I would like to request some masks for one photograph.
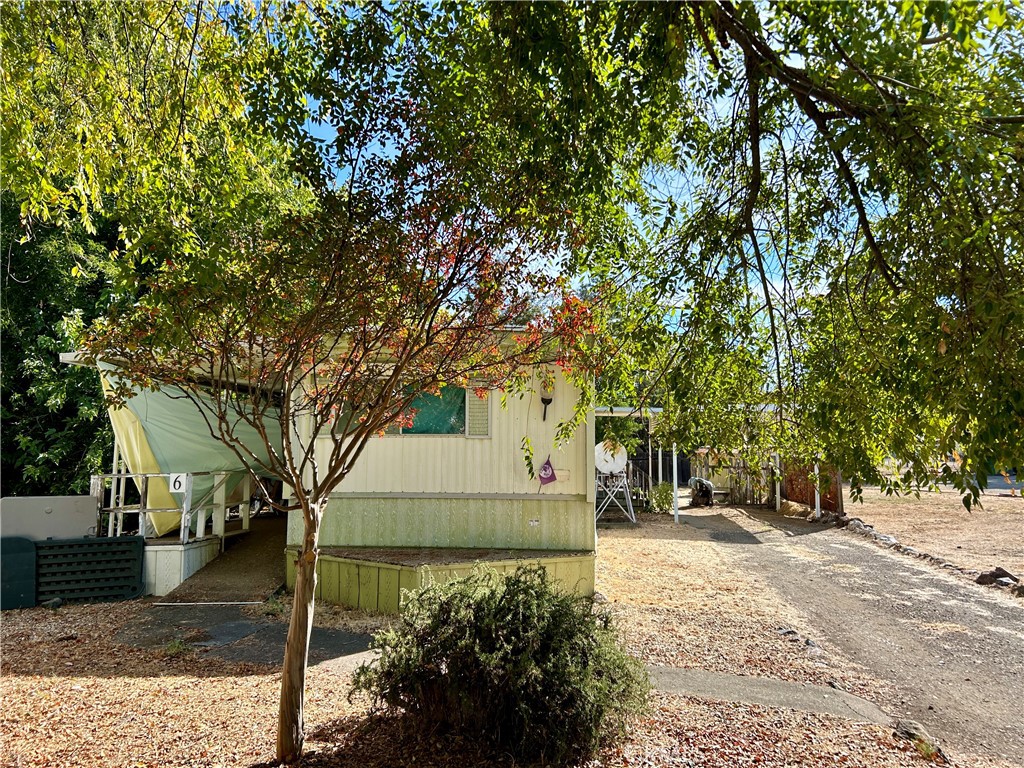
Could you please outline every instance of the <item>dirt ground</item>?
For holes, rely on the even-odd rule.
[[[250,533],[231,540],[225,551],[199,572],[161,599],[167,602],[264,601],[285,581],[285,562],[283,554],[286,540],[286,517],[258,515],[252,519]],[[244,573],[244,578],[239,578],[239,573]]]
[[[184,642],[146,650],[112,642],[120,627],[138,621],[146,603],[133,603],[5,612],[0,627],[0,764],[7,766],[270,766],[272,761],[280,676],[274,666],[226,662]],[[727,533],[719,542],[691,526],[673,526],[668,517],[645,517],[641,529],[601,533],[598,552],[598,588],[620,625],[622,638],[631,652],[651,663],[827,684],[870,698],[884,695],[888,686],[830,648],[816,648],[779,633],[785,627],[804,637],[810,630],[804,615],[749,569],[729,547],[751,535],[723,512],[719,527]],[[754,765],[776,768],[848,765],[869,768],[922,768],[930,763],[908,742],[895,737],[890,729],[831,716],[658,693],[626,742],[604,749],[593,766],[681,766],[708,768]],[[454,734],[425,734],[411,729],[402,721],[371,716],[366,700],[348,701],[349,676],[334,665],[311,666],[307,683],[307,766],[509,766],[513,764]],[[956,763],[966,768],[1012,768],[1012,762],[981,758]],[[323,619],[342,624],[359,616],[329,609]]]
[[[862,503],[849,502],[848,489],[845,510],[848,516],[861,518],[881,532],[893,535],[902,543],[969,569],[984,571],[1000,566],[1024,579],[1024,498],[996,492],[982,495],[982,507],[966,511],[957,493],[947,490],[939,492],[923,492],[919,498],[886,496],[877,489],[865,488]]]

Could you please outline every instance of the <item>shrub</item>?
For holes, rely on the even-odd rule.
[[[188,655],[192,650],[191,644],[180,638],[174,638],[165,645],[163,650],[165,657],[172,658]]]
[[[665,513],[673,510],[673,493],[674,489],[671,483],[664,482],[653,486],[651,490],[649,499],[652,510],[656,512]]]
[[[507,577],[483,568],[462,579],[429,585],[408,596],[398,627],[378,633],[373,640],[380,657],[355,671],[353,691],[368,692],[377,708],[408,713],[428,728],[449,727],[482,737],[522,761],[567,762],[591,757],[604,737],[621,737],[630,716],[643,710],[650,687],[642,663],[627,655],[617,644],[609,615],[595,611],[592,599],[555,590],[541,567],[521,567]]]

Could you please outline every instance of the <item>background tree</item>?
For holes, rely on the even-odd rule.
[[[68,229],[40,227],[32,240],[21,242],[23,232],[18,218],[19,206],[11,196],[0,198],[0,241],[4,250],[3,299],[0,321],[3,343],[0,349],[0,392],[3,424],[2,471],[4,496],[82,493],[88,492],[90,476],[109,464],[113,436],[94,374],[81,369],[71,371],[59,362],[59,354],[72,348],[79,324],[90,323],[102,309],[103,282],[98,270],[117,234],[104,226],[99,236],[90,236],[79,227]]]
[[[108,266],[113,285],[106,314],[85,331],[85,350],[120,367],[112,399],[116,405],[136,387],[178,386],[206,418],[210,431],[255,470],[280,477],[304,519],[305,531],[296,562],[296,592],[284,663],[277,752],[280,759],[292,761],[302,753],[304,680],[314,601],[319,528],[330,493],[347,475],[369,439],[412,416],[412,401],[445,385],[521,387],[536,364],[550,362],[584,376],[578,351],[592,327],[584,305],[549,270],[554,257],[576,234],[567,208],[527,187],[517,175],[521,156],[501,139],[515,135],[491,121],[497,101],[463,101],[431,41],[450,32],[445,19],[408,6],[394,11],[376,6],[307,7],[235,6],[223,18],[202,6],[98,5],[8,11],[19,38],[3,98],[12,105],[19,85],[33,95],[14,110],[11,151],[3,156],[15,189],[24,197],[24,219],[67,223],[69,206],[87,224],[99,209],[116,212],[122,225],[119,251]],[[243,423],[263,435],[265,446],[247,445],[236,433]],[[50,169],[45,159],[54,148],[75,158]],[[178,107],[149,101],[154,89]],[[143,159],[125,154],[137,141]]]
[[[0,176],[5,264],[3,329],[4,493],[72,493],[88,488],[88,474],[100,470],[102,456],[110,454],[111,433],[93,373],[59,364],[59,353],[73,349],[80,340],[79,330],[105,311],[110,300],[131,304],[170,253],[177,259],[217,251],[220,221],[232,219],[238,232],[246,216],[261,217],[276,205],[293,208],[303,205],[299,186],[281,166],[280,151],[251,131],[242,138],[240,126],[245,125],[239,76],[230,74],[242,55],[213,4],[170,2],[0,4],[0,44],[5,56],[0,78]]]
[[[589,189],[606,201],[625,195],[631,206],[614,231],[599,227],[576,263],[612,280],[641,268],[644,291],[629,290],[622,301],[649,298],[639,311],[651,319],[649,336],[663,335],[665,306],[732,292],[726,317],[751,317],[736,326],[741,335],[723,339],[714,326],[686,326],[686,346],[719,354],[769,345],[770,376],[753,394],[782,420],[761,447],[763,457],[782,447],[805,452],[817,447],[855,478],[900,487],[930,483],[937,463],[955,450],[964,461],[944,476],[970,495],[978,493],[988,467],[1020,465],[1024,434],[1021,345],[1024,340],[1024,298],[1016,277],[1023,265],[1020,161],[1024,150],[1022,13],[1016,4],[902,3],[774,4],[708,2],[656,6],[488,5],[494,59],[504,58],[545,97],[537,112],[572,103],[586,108],[560,111],[559,135],[588,148],[571,172],[589,176]],[[684,359],[673,372],[682,397],[701,390],[695,377],[703,368]],[[718,372],[735,383],[718,390],[733,392],[747,371],[758,379],[763,367],[741,366]],[[888,454],[908,469],[897,478],[881,473],[878,460]],[[619,152],[629,135],[640,135],[634,152]],[[660,268],[651,269],[650,255],[661,254]]]

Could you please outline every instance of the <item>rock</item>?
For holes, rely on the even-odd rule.
[[[919,753],[927,759],[941,758],[943,762],[949,762],[941,749],[919,722],[912,720],[897,720],[894,724],[894,735],[911,741]]]
[[[894,724],[894,732],[897,736],[914,741],[919,740],[930,740],[930,736],[922,724],[913,720],[897,720]]]
[[[1010,593],[1015,596],[1020,598],[1024,598],[1024,584],[1019,583],[1010,589]]]
[[[864,530],[866,527],[863,521],[859,518],[850,518],[845,521],[845,527],[848,527],[852,530]]]
[[[793,629],[785,627],[782,627],[776,630],[780,636],[792,636],[794,637],[798,635],[797,631]]]
[[[1020,579],[1007,571],[1001,567],[996,567],[991,572],[997,580],[1003,578],[1009,579],[1015,583],[1019,583]]]
[[[878,542],[886,546],[891,547],[898,545],[898,540],[893,536],[886,534],[882,534],[874,533],[873,538]]]
[[[997,567],[990,571],[980,573],[975,580],[978,584],[986,585],[997,584],[1001,586],[1010,586],[1019,583],[1019,579],[1001,567]]]
[[[809,512],[813,517],[813,509],[806,505],[788,500],[783,500],[780,505],[780,510],[784,516],[791,517],[802,517],[806,518]]]
[[[593,596],[593,602],[599,604],[603,604],[608,602],[608,598],[599,592],[595,592]]]
[[[51,609],[57,609],[63,605],[63,600],[58,597],[40,603],[40,607]]]

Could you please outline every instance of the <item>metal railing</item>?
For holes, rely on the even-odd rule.
[[[208,522],[212,524],[212,533],[223,541],[229,534],[227,524],[229,506],[227,502],[228,481],[233,477],[239,477],[242,484],[241,502],[237,505],[243,532],[250,528],[250,477],[246,472],[144,473],[123,472],[95,475],[91,478],[90,494],[97,500],[97,534],[105,530],[108,537],[125,535],[125,516],[138,515],[138,534],[153,539],[151,532],[156,530],[151,517],[155,513],[178,513],[180,517],[179,539],[182,544],[205,537]],[[166,478],[170,494],[182,494],[182,504],[171,507],[155,507],[150,504],[150,481],[155,478]],[[197,500],[193,499],[196,477],[214,477],[213,487]],[[139,503],[127,503],[130,479],[138,491]],[[195,535],[192,534],[192,521],[196,522]],[[109,491],[110,505],[105,503]]]

